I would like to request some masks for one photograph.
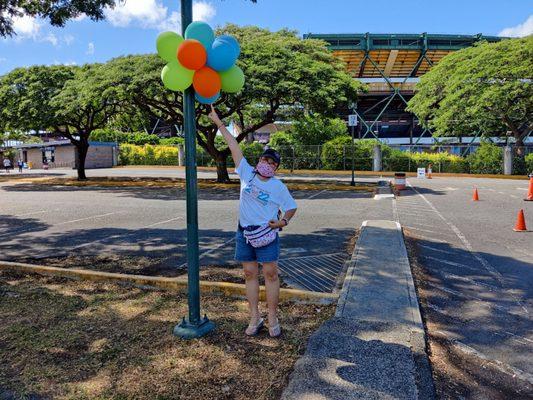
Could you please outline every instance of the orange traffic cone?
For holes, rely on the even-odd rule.
[[[518,213],[517,220],[516,224],[513,230],[517,232],[523,232],[527,231],[524,214],[523,210],[521,209]]]
[[[528,194],[524,201],[533,201],[533,175],[530,176],[529,187]]]
[[[477,188],[475,188],[473,194],[472,201],[479,201],[479,197]]]

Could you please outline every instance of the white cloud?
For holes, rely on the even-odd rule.
[[[93,55],[95,50],[95,47],[93,42],[89,42],[88,45],[88,47],[86,53],[88,55]]]
[[[58,65],[73,66],[77,65],[77,62],[73,61],[59,62],[61,61],[55,60],[54,61],[52,64],[53,65]]]
[[[59,42],[57,36],[52,33],[48,33],[48,34],[39,38],[38,37],[38,41],[43,42],[48,42],[52,44],[53,46],[57,46]]]
[[[212,19],[216,14],[216,10],[213,5],[207,2],[203,1],[193,2],[193,20],[198,21],[208,21]]]
[[[126,0],[124,4],[117,3],[114,9],[107,9],[105,13],[108,20],[113,26],[124,27],[135,25],[145,28],[180,31],[181,21],[181,14],[175,11],[169,12],[167,7],[157,0]],[[204,1],[193,2],[193,12],[194,20],[209,21],[216,15],[216,10],[211,3]]]
[[[126,27],[133,24],[137,24],[144,28],[152,27],[166,18],[167,12],[167,7],[164,6],[156,0],[127,0],[122,4],[118,1],[114,9],[107,9],[105,13],[108,20],[113,26]]]
[[[1,57],[0,58],[0,63],[2,63],[8,60],[6,59],[8,58]]]
[[[63,39],[64,43],[68,46],[72,44],[73,43],[75,39],[73,35],[68,34],[63,37]]]
[[[18,17],[12,17],[13,24],[13,28],[15,32],[19,37],[24,38],[30,37],[35,38],[39,31],[41,27],[41,23],[37,21],[37,19],[30,16],[25,15]]]
[[[533,15],[530,15],[524,23],[511,27],[506,28],[499,32],[498,36],[513,37],[524,37],[533,34]]]

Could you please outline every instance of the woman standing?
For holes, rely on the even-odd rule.
[[[255,168],[250,165],[244,157],[238,143],[219,118],[213,107],[211,106],[210,118],[216,125],[223,136],[231,152],[240,180],[239,222],[236,234],[236,244],[235,259],[243,264],[246,287],[246,292],[250,313],[250,322],[245,332],[249,336],[257,335],[265,325],[258,308],[259,300],[258,264],[262,264],[265,281],[268,312],[269,333],[271,337],[278,337],[282,334],[277,315],[279,292],[278,263],[280,247],[278,233],[279,228],[287,226],[297,210],[296,204],[285,185],[274,176],[276,171],[280,164],[280,156],[276,151],[269,149],[264,152]],[[283,218],[278,221],[278,212],[280,208],[284,213]]]

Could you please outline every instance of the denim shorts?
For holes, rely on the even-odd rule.
[[[279,239],[279,235],[276,235],[276,239],[272,242],[264,247],[254,248],[251,244],[247,243],[242,230],[237,228],[236,239],[235,260],[241,262],[249,262],[253,261],[264,262],[273,262],[278,260],[280,250]]]

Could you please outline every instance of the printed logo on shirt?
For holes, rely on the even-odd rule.
[[[253,197],[260,202],[263,206],[267,206],[268,203],[270,199],[270,193],[264,191],[252,184],[249,184],[244,190],[245,193]]]

